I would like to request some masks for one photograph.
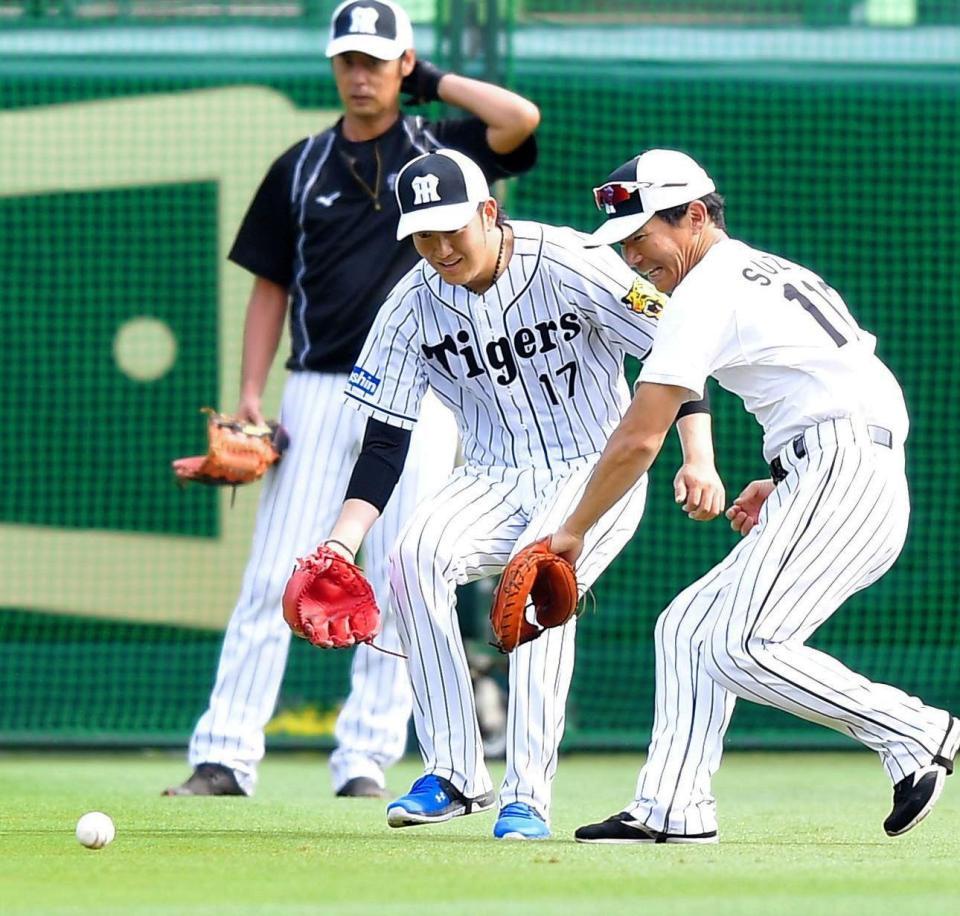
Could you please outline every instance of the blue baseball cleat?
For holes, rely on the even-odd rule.
[[[491,809],[496,801],[493,790],[475,798],[467,798],[447,780],[432,774],[428,774],[415,781],[410,792],[391,803],[387,808],[387,824],[393,828],[446,821],[456,817]]]
[[[501,810],[493,831],[495,837],[499,839],[536,840],[548,839],[551,835],[548,825],[535,809],[524,803],[512,803],[504,806]]]

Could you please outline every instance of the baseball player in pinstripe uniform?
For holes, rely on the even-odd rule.
[[[593,236],[597,243],[622,242],[626,260],[672,296],[662,319],[655,350],[644,364],[633,403],[608,444],[581,501],[551,540],[553,548],[573,560],[590,542],[592,530],[651,467],[678,406],[701,393],[708,375],[739,396],[764,429],[764,457],[770,464],[772,478],[750,483],[726,514],[743,539],[724,561],[682,592],[661,615],[656,627],[656,712],[649,754],[638,781],[635,800],[621,813],[575,831],[578,841],[608,843],[713,843],[719,835],[711,779],[720,762],[723,737],[738,696],[841,730],[877,752],[894,786],[893,807],[883,826],[890,837],[908,832],[933,808],[960,744],[960,721],[891,686],[873,683],[805,642],[847,597],[875,582],[892,566],[905,541],[909,509],[903,450],[909,422],[899,384],[874,352],[875,338],[860,328],[837,292],[810,270],[726,236],[722,200],[705,171],[684,153],[653,149],[619,167],[594,194],[609,218]]]
[[[197,724],[188,751],[194,774],[167,794],[252,794],[264,748],[264,727],[273,712],[286,663],[290,634],[280,611],[281,594],[295,557],[309,551],[332,524],[363,435],[363,419],[343,405],[342,389],[385,295],[419,258],[410,241],[396,242],[397,209],[392,188],[396,175],[409,159],[441,145],[468,150],[491,180],[523,172],[534,164],[537,149],[531,135],[540,117],[535,105],[499,87],[440,71],[414,56],[412,27],[404,10],[388,0],[349,0],[334,10],[327,50],[345,114],[335,126],[294,145],[272,164],[245,217],[229,257],[256,276],[246,318],[239,416],[262,421],[261,396],[288,309],[292,348],[280,415],[292,441],[282,464],[265,479],[243,588],[227,630],[209,706]],[[404,752],[412,698],[403,660],[360,646],[353,660],[350,694],[336,722],[337,749],[330,759],[334,788],[340,796],[383,796],[384,770]],[[450,414],[433,399],[424,400],[422,427],[412,446],[414,454],[390,508],[367,539],[365,567],[383,609],[389,608],[386,557],[402,523],[419,500],[451,471],[456,451],[456,429]],[[472,117],[431,122],[399,112],[401,90],[421,101],[437,99],[466,109]],[[397,642],[392,613],[387,613],[380,644],[394,650]]]
[[[415,696],[414,718],[426,772],[408,794],[388,805],[388,823],[395,827],[436,822],[493,807],[496,797],[483,757],[468,668],[457,623],[455,586],[500,572],[515,551],[555,528],[581,493],[610,431],[616,426],[629,399],[621,365],[626,351],[643,358],[649,352],[664,299],[608,249],[584,249],[579,233],[534,222],[505,222],[478,166],[460,153],[444,150],[412,160],[398,176],[399,238],[411,236],[423,259],[397,285],[378,316],[348,383],[347,400],[368,418],[367,437],[329,544],[351,557],[389,497],[425,392],[430,388],[458,419],[465,460],[435,496],[418,506],[391,555],[391,582]],[[575,620],[523,645],[510,655],[507,766],[494,833],[496,837],[547,838],[550,795],[574,658]],[[713,466],[709,414],[687,408],[679,424],[686,462],[677,479],[678,492],[695,518],[712,518],[722,510],[723,491]],[[642,515],[647,479],[639,478],[591,531],[576,568],[581,591],[590,586],[634,533]]]

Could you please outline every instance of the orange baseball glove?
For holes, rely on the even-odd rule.
[[[519,551],[504,569],[495,594],[490,619],[497,646],[503,653],[509,653],[519,645],[537,638],[545,629],[563,625],[577,612],[578,594],[574,569],[568,561],[549,550],[549,537],[531,544]],[[528,620],[527,605],[532,604],[534,621]]]
[[[208,416],[208,449],[206,454],[173,460],[172,466],[177,479],[180,483],[196,482],[211,485],[240,485],[250,483],[262,477],[268,467],[279,460],[288,443],[288,438],[283,428],[276,423],[257,425],[241,421],[208,408],[201,408]]]
[[[320,545],[312,555],[299,559],[286,586],[282,601],[284,618],[294,633],[314,645],[325,648],[346,648],[362,642],[370,644],[380,630],[381,618],[372,587],[358,567],[325,545]]]

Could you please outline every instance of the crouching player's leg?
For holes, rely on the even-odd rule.
[[[415,782],[410,792],[388,805],[388,824],[397,827],[438,822],[491,808],[496,803],[491,778],[485,765],[469,667],[462,640],[456,606],[456,586],[501,571],[528,519],[515,495],[524,486],[521,477],[531,472],[514,469],[479,469],[461,467],[436,496],[420,505],[397,542],[391,560],[391,582],[401,642],[408,661],[414,697],[414,721],[426,774]]]
[[[558,747],[564,731],[566,702],[573,670],[576,621],[574,617],[564,626],[546,630],[539,638],[518,647],[510,656],[510,685],[507,734],[507,768],[500,794],[500,814],[493,831],[496,838],[541,839],[550,837],[549,820],[552,782],[556,771]],[[587,534],[584,550],[575,565],[581,598],[634,535],[643,513],[646,493],[645,476]],[[531,514],[531,520],[513,551],[553,532],[582,493],[595,462],[589,462],[561,477],[545,478],[537,489],[540,497]]]

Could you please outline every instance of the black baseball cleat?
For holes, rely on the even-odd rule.
[[[361,776],[351,778],[336,791],[335,795],[339,797],[385,799],[388,795],[387,791],[383,788],[372,778]]]
[[[953,761],[960,747],[960,720],[952,719],[946,735],[931,763],[895,784],[893,794],[893,808],[883,824],[886,834],[891,837],[903,835],[921,822],[930,812],[940,796],[946,777],[952,773],[954,768]]]
[[[198,765],[193,773],[182,785],[168,788],[161,794],[165,796],[247,796],[239,785],[232,770],[223,765],[211,763],[204,763]]]
[[[644,843],[649,844],[671,843],[676,844],[714,844],[718,842],[718,831],[695,834],[677,834],[659,833],[636,820],[628,812],[620,812],[599,823],[580,827],[575,832],[575,841],[583,843],[630,844]]]

